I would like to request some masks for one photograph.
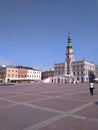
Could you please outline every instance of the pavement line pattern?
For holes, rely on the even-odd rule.
[[[58,113],[63,113],[64,114],[66,112],[58,110],[50,108],[38,106],[30,104],[24,103],[20,103],[23,105],[35,108],[42,110],[53,112]]]
[[[9,100],[10,99],[0,98],[0,100],[12,103],[17,104],[21,104],[21,102]]]
[[[12,105],[0,106],[0,108],[7,108],[19,105],[17,104],[10,104]]]
[[[91,102],[87,103],[76,108],[68,112],[70,114],[72,114],[81,110],[94,104],[92,103],[94,102]]]
[[[70,100],[75,101],[88,102],[88,101],[80,99],[75,99],[74,97],[74,99],[71,97],[67,97],[66,95],[66,99]],[[63,96],[56,96],[56,98],[63,99],[65,99]]]
[[[41,128],[51,124],[59,120],[64,118],[65,117],[71,116],[76,118],[83,119],[87,119],[85,117],[76,115],[73,115],[74,113],[83,109],[89,106],[93,105],[93,102],[91,102],[80,106],[76,108],[71,110],[71,111],[66,112],[64,113],[63,111],[63,114],[61,114],[49,119],[41,122],[35,125],[28,127],[22,130],[37,130]],[[47,110],[46,108],[45,110]],[[49,109],[48,108],[48,110],[49,110]],[[55,112],[56,112],[56,111],[55,110]],[[88,117],[88,119],[89,119],[89,118]],[[96,120],[96,119],[95,118],[95,120]],[[97,121],[98,121],[98,120],[97,119]]]
[[[31,90],[30,90],[31,92],[29,93],[24,93],[26,92],[30,92],[26,90],[28,90],[28,87],[24,87],[24,89],[24,91],[22,91],[23,88],[21,88],[20,87],[21,93],[18,88],[18,91],[20,92],[15,92],[11,91],[12,92],[6,91],[1,91],[1,92],[18,93],[22,95],[20,95],[8,96],[0,98],[1,102],[2,101],[8,102],[13,104],[2,106],[0,106],[0,108],[4,108],[11,107],[11,108],[18,105],[23,105],[25,108],[25,106],[37,109],[42,110],[49,112],[55,112],[56,114],[56,116],[51,117],[43,121],[39,122],[34,125],[31,125],[21,130],[37,130],[53,123],[55,123],[55,122],[60,120],[66,117],[72,117],[84,120],[88,120],[96,122],[98,122],[98,119],[96,118],[91,117],[84,115],[86,116],[82,116],[75,113],[78,112],[84,109],[93,105],[95,101],[97,102],[98,100],[93,99],[92,101],[92,99],[88,101],[88,102],[83,99],[84,100],[80,99],[74,99],[76,98],[72,99],[71,97],[67,97],[68,96],[78,94],[84,93],[88,93],[89,91],[87,89],[85,90],[80,89],[79,91],[77,90],[73,92],[72,90],[69,94],[69,87],[68,89],[66,86],[66,88],[68,91],[65,91],[65,86],[64,89],[57,86],[56,89],[57,90],[53,90],[55,89],[48,85],[48,88],[47,91],[43,89],[46,87],[42,87],[42,88],[41,92],[37,92],[35,93]],[[66,96],[66,100],[67,99],[74,100],[82,102],[84,102],[84,104],[71,109],[70,111],[63,111],[55,109],[39,106],[31,104],[28,103],[31,103],[39,101],[43,101],[49,99],[54,99],[59,98],[63,99],[63,96]],[[9,97],[7,98],[11,97],[15,97],[27,95],[34,95],[40,96],[40,94],[46,96],[47,96],[47,94],[47,93],[52,93],[53,94],[52,92],[58,93],[62,93],[60,95],[54,96],[56,95],[52,96],[51,94],[49,95],[48,96],[49,97],[39,99],[31,100],[23,102],[21,101],[13,101],[13,98],[12,100],[8,99],[5,98]],[[33,87],[29,87],[32,89],[36,87],[34,85]],[[48,91],[49,87],[52,89]],[[36,86],[39,87],[39,91],[40,91],[40,86]],[[46,93],[46,95],[44,95],[45,93]],[[97,88],[96,91],[98,90]],[[76,89],[78,89],[77,87]],[[32,92],[32,94],[30,93]]]
[[[35,125],[28,127],[22,130],[38,130],[40,128],[44,127],[57,121],[69,115],[67,114],[62,114],[58,115],[54,117],[47,120],[41,122]]]

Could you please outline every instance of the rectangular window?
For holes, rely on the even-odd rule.
[[[81,72],[82,74],[83,76],[83,71]]]
[[[8,74],[8,77],[10,77],[10,74]]]

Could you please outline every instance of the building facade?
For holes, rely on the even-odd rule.
[[[90,73],[94,73],[95,71],[95,65],[93,63],[83,60],[81,61],[76,61],[72,62],[72,69],[74,80],[77,82],[81,82],[82,83],[91,81],[90,80]]]
[[[18,78],[18,69],[13,66],[9,66],[5,68],[5,75],[4,82],[10,82],[12,80],[17,80]]]
[[[27,79],[33,81],[41,81],[41,71],[40,71],[36,69],[28,69],[27,72]]]
[[[0,67],[0,82],[21,82],[19,83],[28,82],[37,81],[41,81],[41,71],[39,70],[37,70],[31,67],[21,66],[7,66],[5,67]]]
[[[64,63],[57,63],[55,64],[54,65],[54,75],[60,75],[64,74],[65,69],[64,65],[65,67]]]
[[[6,82],[5,81],[6,73],[6,69],[4,67],[0,66],[0,83]]]
[[[95,68],[95,77],[98,78],[98,65],[96,65]]]
[[[73,81],[71,82],[77,82],[82,83],[89,82],[90,79],[89,78],[90,73],[94,73],[95,71],[95,67],[94,63],[86,61],[86,60],[75,61],[74,56],[74,49],[73,49],[71,36],[69,33],[68,37],[67,41],[68,39],[68,41],[66,49],[66,55],[65,62],[63,63],[58,63],[54,64],[54,73],[55,77],[57,75],[63,75],[67,76],[68,75],[72,77],[73,77]]]
[[[95,77],[94,82],[98,83],[98,65],[96,65],[95,68]]]
[[[17,66],[18,70],[18,80],[20,80],[21,82],[21,80],[25,81],[27,78],[27,68],[23,66]]]
[[[48,71],[43,71],[42,74],[42,80],[46,79],[46,78],[54,76],[54,70],[46,70]]]

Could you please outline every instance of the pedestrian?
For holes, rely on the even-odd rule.
[[[93,95],[94,94],[93,90],[94,92],[94,83],[92,82],[89,83],[90,94]]]

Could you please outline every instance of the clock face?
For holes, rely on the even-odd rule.
[[[72,53],[73,53],[73,49],[69,49],[69,52]]]

